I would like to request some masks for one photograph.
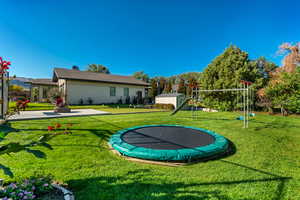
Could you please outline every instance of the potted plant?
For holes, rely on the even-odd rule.
[[[67,113],[71,112],[71,110],[65,103],[63,98],[61,97],[63,96],[61,92],[60,92],[58,88],[53,88],[48,92],[48,96],[50,100],[51,99],[55,106],[54,111],[54,112],[59,113]]]

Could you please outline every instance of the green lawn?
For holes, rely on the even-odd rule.
[[[154,109],[134,108],[129,108],[129,106],[127,105],[78,105],[74,106],[68,106],[72,109],[94,109],[108,112],[113,113],[127,113],[140,112],[144,112],[163,111],[160,109]],[[27,108],[25,109],[28,111],[48,110],[52,110],[54,109],[54,105],[49,103],[29,103]],[[9,107],[11,108],[15,107],[15,102],[10,102]]]
[[[56,122],[65,123],[74,123],[72,135],[65,135],[54,138],[50,143],[54,149],[50,150],[41,147],[37,148],[46,153],[47,159],[39,159],[28,153],[24,152],[0,157],[0,163],[9,168],[14,174],[14,178],[10,178],[0,171],[0,176],[7,180],[20,179],[37,173],[41,174],[52,174],[57,180],[68,184],[75,193],[76,199],[81,200],[192,200],[293,200],[300,199],[300,118],[296,116],[286,117],[264,115],[260,114],[251,121],[249,129],[243,129],[241,121],[233,120],[238,115],[234,113],[199,113],[198,119],[191,119],[191,112],[180,112],[171,118],[167,112],[156,113],[84,117],[11,122],[12,127],[19,131],[9,133],[1,143],[4,144],[11,141],[27,143],[38,138],[42,134],[47,132],[47,126]],[[180,167],[170,167],[136,163],[125,160],[111,153],[106,145],[109,137],[115,132],[121,129],[145,124],[175,124],[206,128],[222,134],[234,143],[236,147],[236,153],[226,158]]]

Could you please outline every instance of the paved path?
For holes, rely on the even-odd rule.
[[[20,115],[15,115],[10,117],[9,120],[14,120],[12,121],[20,120],[39,119],[55,118],[66,117],[83,116],[100,115],[109,114],[111,113],[107,112],[91,109],[72,109],[70,113],[54,113],[53,110],[35,111],[22,111],[21,110]]]

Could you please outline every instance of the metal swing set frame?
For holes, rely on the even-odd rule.
[[[249,116],[253,109],[253,96],[254,98],[252,87],[251,88],[252,82],[248,81],[241,80],[240,83],[240,88],[224,89],[214,89],[208,90],[210,89],[204,89],[194,88],[192,91],[192,95],[191,99],[193,102],[199,102],[200,100],[201,102],[201,95],[199,94],[206,92],[237,92],[237,102],[239,99],[239,92],[242,92],[242,97],[243,119],[243,128],[248,128],[249,126]],[[193,105],[192,110],[192,117],[197,117],[196,113],[197,107],[197,103],[196,104],[195,108]]]

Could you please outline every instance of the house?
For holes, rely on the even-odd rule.
[[[145,97],[147,86],[148,88],[149,84],[141,80],[139,80],[131,76],[125,76],[106,74],[97,72],[81,71],[75,69],[55,68],[53,74],[53,82],[57,82],[60,91],[62,92],[65,102],[72,105],[77,104],[100,104],[119,103],[121,100],[124,104],[127,97],[132,102],[133,98],[141,98]]]
[[[29,79],[29,80],[24,83],[26,83],[30,84],[30,100],[33,102],[48,102],[49,100],[48,93],[52,88],[57,87],[57,83],[52,81],[52,79],[42,78],[38,78],[40,79]]]
[[[167,94],[161,94],[155,97],[155,103],[158,104],[173,104],[175,108],[175,109],[181,104],[182,104],[185,99],[185,95],[184,94],[176,93],[171,93]]]

